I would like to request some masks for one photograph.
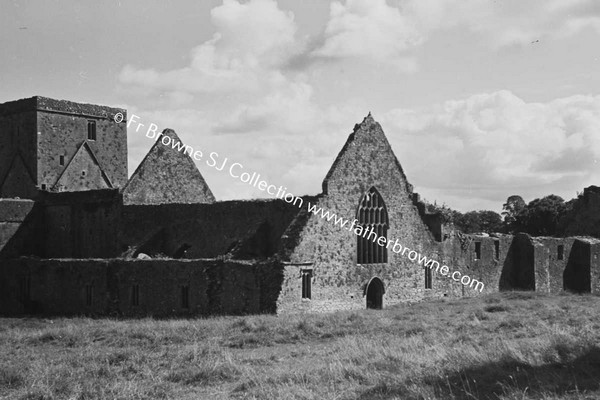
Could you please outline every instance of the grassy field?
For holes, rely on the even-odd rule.
[[[472,299],[442,300],[401,306],[379,311],[369,310],[318,315],[225,317],[193,320],[31,319],[0,319],[0,399],[223,399],[227,398],[290,399],[600,399],[600,297],[569,295],[550,296],[525,292],[513,292]]]

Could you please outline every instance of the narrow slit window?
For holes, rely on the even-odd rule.
[[[498,260],[500,255],[500,243],[497,239],[496,241],[494,241],[495,259]]]
[[[311,289],[312,281],[312,270],[303,270],[302,273],[302,298],[305,299],[311,299]]]
[[[184,285],[182,286],[181,287],[181,307],[184,309],[189,309],[189,286],[185,285]]]
[[[96,140],[96,121],[88,121],[87,127],[88,129],[88,140]]]
[[[564,258],[564,245],[558,245],[557,250],[557,259],[559,260],[563,260]]]
[[[475,260],[477,260],[481,259],[481,242],[475,242]]]
[[[431,268],[427,267],[424,268],[425,272],[425,289],[432,289],[432,272]]]

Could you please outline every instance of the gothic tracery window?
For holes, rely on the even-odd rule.
[[[363,235],[357,235],[357,264],[365,264],[388,263],[388,258],[387,249],[386,245],[380,246],[376,239],[384,236],[387,240],[387,232],[389,224],[387,210],[382,197],[373,186],[360,200],[357,212],[357,219],[359,224],[363,229]],[[365,232],[375,232],[377,237],[373,234],[369,234]]]

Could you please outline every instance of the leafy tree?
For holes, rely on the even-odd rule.
[[[530,234],[534,236],[552,236],[558,234],[558,225],[560,220],[566,213],[569,207],[560,196],[550,195],[540,199],[536,199],[531,202],[516,215],[515,227],[519,230]]]
[[[487,233],[502,232],[503,230],[503,225],[501,215],[496,212],[489,210],[482,210],[484,211],[479,211],[480,225],[482,231]]]
[[[502,216],[504,217],[504,225],[506,231],[512,233],[516,230],[517,226],[516,227],[517,216],[526,206],[526,204],[522,197],[518,195],[513,195],[508,198],[506,202],[503,206]]]
[[[564,216],[559,220],[557,235],[562,236],[583,236],[587,235],[600,238],[600,217],[598,197],[600,193],[600,187],[594,186],[590,186],[582,192],[577,192],[577,197],[565,203],[567,210]]]
[[[470,211],[460,216],[455,222],[455,226],[465,233],[479,233],[483,232],[487,233],[502,232],[503,226],[501,216],[496,212],[488,210],[483,210],[479,211]]]
[[[501,232],[503,227],[501,216],[497,213],[493,211],[471,211],[464,214],[445,205],[446,204],[438,205],[436,201],[433,204],[423,200],[426,205],[427,212],[432,213],[439,213],[442,217],[443,224],[452,224],[463,232],[468,233],[485,232],[490,233],[497,232]]]
[[[442,216],[442,220],[444,224],[452,223],[456,223],[454,222],[463,215],[460,212],[450,208],[444,204],[438,205],[436,201],[433,204],[429,203],[425,200],[426,207],[427,211],[431,213],[438,213]]]

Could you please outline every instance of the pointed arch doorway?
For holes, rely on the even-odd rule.
[[[382,281],[379,278],[375,277],[368,282],[366,289],[366,303],[367,309],[383,309],[383,302],[384,286]]]

